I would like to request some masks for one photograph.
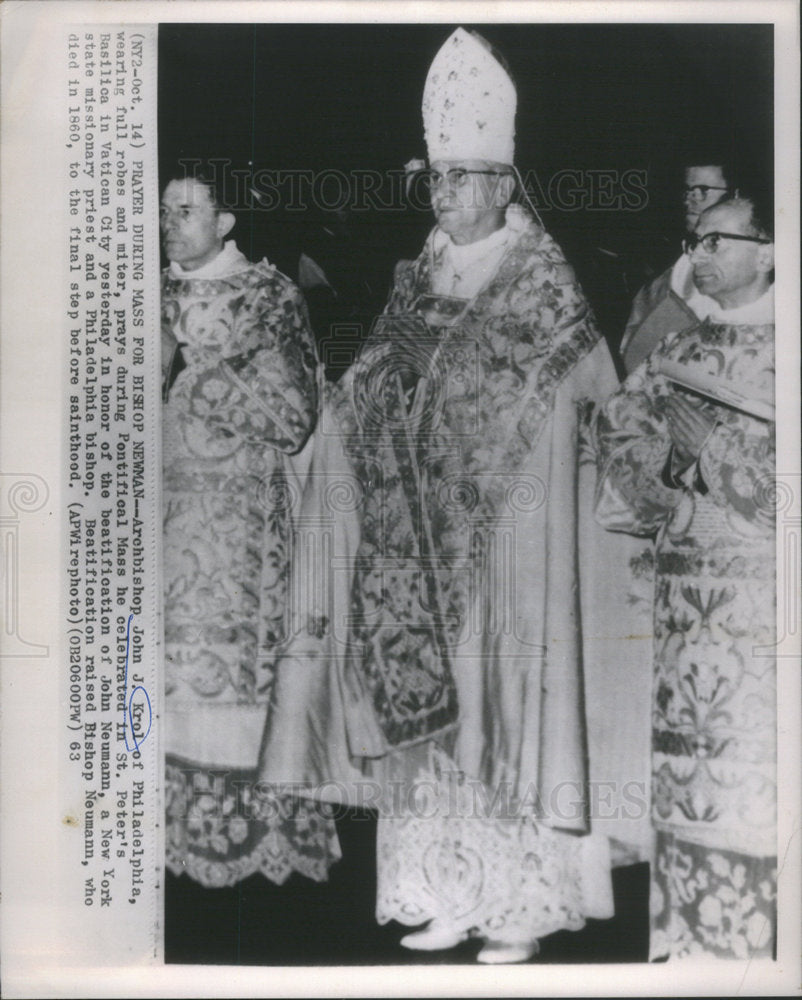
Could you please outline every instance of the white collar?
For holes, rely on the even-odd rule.
[[[524,230],[529,220],[524,210],[514,202],[505,209],[505,222],[503,226],[486,237],[473,243],[461,245],[454,244],[450,236],[437,227],[433,230],[433,250],[437,251],[446,246],[451,259],[461,264],[470,263],[483,257],[509,242],[514,242]]]
[[[499,229],[494,231],[485,238],[471,243],[458,245],[453,242],[450,236],[447,236],[446,248],[449,255],[456,265],[464,266],[489,255],[505,245],[510,235],[510,228],[506,224]]]
[[[774,323],[774,284],[771,284],[764,294],[752,302],[730,309],[724,309],[716,304],[709,317],[712,321],[736,325],[768,325]]]
[[[181,265],[174,261],[170,261],[169,270],[172,277],[185,280],[204,279],[218,279],[230,276],[239,272],[249,265],[247,258],[239,250],[234,240],[225,241],[224,247],[214,259],[194,270],[185,270]]]
[[[673,292],[686,303],[686,304],[701,320],[710,315],[711,311],[717,308],[715,300],[701,293],[694,284],[690,258],[684,252],[675,263],[671,271],[670,286]]]

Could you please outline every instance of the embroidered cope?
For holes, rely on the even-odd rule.
[[[416,261],[399,265],[388,306],[351,370],[331,394],[321,418],[303,520],[321,526],[299,542],[308,579],[318,578],[324,549],[336,554],[328,580],[309,586],[293,641],[279,667],[261,774],[268,780],[297,782],[315,794],[380,809],[378,919],[416,923],[438,914],[474,933],[500,932],[536,937],[560,927],[580,927],[585,915],[610,915],[609,860],[598,838],[565,833],[588,833],[586,749],[602,732],[594,717],[585,729],[583,658],[609,667],[608,648],[593,639],[609,635],[600,601],[579,580],[595,558],[607,573],[627,546],[596,528],[591,515],[595,466],[580,448],[580,427],[590,405],[606,397],[617,385],[610,359],[569,265],[547,233],[519,209],[507,213],[508,235],[472,298],[437,295],[448,245],[436,229]],[[468,782],[461,799],[502,794],[511,812],[500,818],[485,806],[464,820],[441,813],[427,820],[390,793],[431,783],[444,802],[454,773]],[[571,801],[557,802],[556,788],[575,790]],[[594,694],[603,687],[598,667],[588,685]],[[494,857],[493,874],[480,861]]]

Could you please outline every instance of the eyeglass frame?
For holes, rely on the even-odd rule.
[[[424,182],[432,189],[439,186],[445,180],[456,188],[463,187],[467,180],[468,175],[509,176],[515,176],[511,171],[502,170],[472,169],[460,167],[452,167],[444,173],[428,168],[423,169],[417,173]]]
[[[699,184],[685,186],[684,191],[685,196],[692,196],[701,201],[705,199],[710,190],[719,191],[728,191],[731,189],[727,186],[719,186]],[[694,195],[694,192],[699,192],[698,196]]]
[[[707,254],[712,255],[718,252],[719,246],[718,242],[722,238],[753,242],[764,245],[769,244],[773,241],[767,238],[749,236],[716,231],[713,231],[700,236],[694,233],[682,240],[682,245],[683,253],[689,256],[693,253],[701,246]],[[706,247],[704,242],[710,237],[714,237],[717,241],[713,249]],[[689,246],[690,242],[694,245]]]

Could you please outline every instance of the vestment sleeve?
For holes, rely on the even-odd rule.
[[[645,285],[638,291],[633,300],[630,312],[620,344],[619,351],[622,356],[634,335],[653,305],[649,292],[649,285]]]
[[[268,443],[281,452],[293,454],[303,447],[313,429],[317,403],[315,346],[301,292],[284,278],[280,284],[265,284],[246,296],[237,310],[232,340],[232,352],[210,370],[199,377],[193,390],[193,407],[199,414],[205,412],[208,428],[227,436],[238,435],[247,440]]]
[[[775,426],[738,413],[729,423],[718,423],[702,450],[699,459],[699,469],[712,500],[718,505],[735,511],[746,520],[773,529],[774,503],[773,489],[776,464],[775,447]]]
[[[662,475],[672,446],[667,424],[659,409],[657,383],[664,381],[650,372],[648,362],[642,363],[601,409],[594,422],[593,435],[598,465],[598,478],[596,500],[596,520],[607,529],[646,535],[654,533],[677,505],[681,497],[681,490],[668,487]]]

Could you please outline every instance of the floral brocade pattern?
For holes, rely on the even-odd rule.
[[[228,278],[199,280],[162,278],[162,318],[181,344],[186,366],[172,386],[164,412],[164,522],[165,626],[168,704],[220,701],[266,704],[275,652],[286,638],[286,596],[291,520],[296,501],[284,472],[283,452],[298,451],[313,427],[316,394],[314,348],[299,293],[279,272],[265,264],[250,265]]]
[[[417,261],[397,268],[395,286],[385,312],[352,369],[338,387],[333,402],[353,467],[363,486],[360,541],[352,592],[355,632],[347,669],[357,671],[367,684],[375,714],[389,747],[408,745],[454,724],[457,715],[456,692],[449,658],[465,624],[467,607],[474,601],[472,568],[485,561],[484,547],[497,519],[542,501],[522,469],[535,447],[561,381],[599,340],[593,318],[560,249],[531,219],[505,254],[490,282],[473,299],[457,300],[432,294],[431,237]],[[487,527],[483,533],[470,528],[478,521]]]
[[[165,696],[169,750],[194,766],[189,771],[168,768],[167,844],[170,869],[187,873],[204,885],[229,885],[257,871],[280,883],[293,869],[320,880],[337,856],[335,829],[302,804],[284,803],[284,812],[270,813],[276,799],[258,792],[245,774],[236,789],[211,772],[229,764],[256,769],[262,728],[266,721],[276,659],[288,637],[288,593],[293,521],[301,496],[290,456],[302,449],[313,428],[316,408],[316,364],[314,344],[300,292],[267,262],[253,265],[241,258],[242,266],[223,277],[196,279],[162,275],[162,322],[180,343],[184,366],[170,388],[163,411],[164,468],[163,497],[165,617]]]
[[[753,953],[758,916],[753,917],[748,935],[732,913],[719,912],[717,898],[727,857],[737,853],[750,871],[757,865],[767,886],[773,885],[769,859],[775,856],[776,800],[775,522],[774,425],[707,399],[702,405],[717,423],[695,463],[674,487],[663,473],[673,455],[662,403],[676,389],[657,371],[656,359],[667,358],[732,381],[739,389],[763,398],[770,392],[774,369],[773,326],[719,326],[706,322],[690,333],[665,338],[603,409],[595,426],[602,463],[596,516],[609,528],[646,535],[656,533],[654,615],[654,677],[652,699],[652,821],[662,840],[653,877],[660,901],[655,931],[665,953],[684,954],[701,949],[743,958]],[[773,891],[744,887],[741,873],[726,892],[759,894],[761,912],[770,910]]]
[[[169,398],[185,402],[187,442],[196,454],[207,458],[219,452],[227,457],[241,441],[268,442],[281,452],[297,452],[310,433],[315,411],[315,350],[302,295],[288,279],[268,263],[244,264],[242,269],[226,277],[204,279],[176,278],[165,272],[162,279],[162,324],[172,331],[181,348],[189,372],[183,372]]]
[[[762,645],[769,654],[774,637],[772,577],[760,575],[757,579],[715,578],[705,583],[685,576],[671,577],[661,571],[656,597],[655,636],[656,657],[653,710],[653,810],[655,822],[680,827],[706,841],[713,831],[746,849],[768,841],[775,823],[776,793],[774,721],[776,710],[774,664],[771,655],[753,655],[753,648]]]
[[[341,857],[332,819],[325,807],[310,800],[276,795],[271,788],[257,781],[255,771],[209,771],[168,762],[166,770],[167,868],[176,875],[186,874],[206,888],[228,887],[258,872],[274,883],[281,884],[295,871],[315,881],[326,881],[329,867]]]
[[[652,960],[669,955],[673,957],[691,957],[702,954],[741,960],[772,957],[775,928],[776,862],[774,858],[755,857],[728,851],[707,849],[658,831],[650,904],[652,928],[650,954]]]

